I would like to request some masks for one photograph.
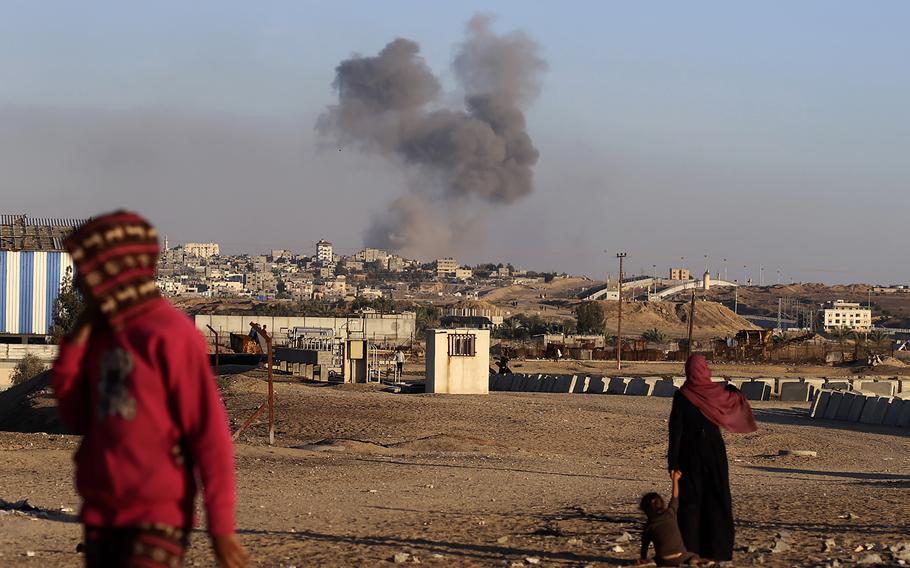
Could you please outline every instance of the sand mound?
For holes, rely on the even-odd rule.
[[[465,436],[442,434],[438,434],[394,444],[395,448],[403,449],[414,452],[425,453],[470,453],[501,446],[497,442],[487,439]]]
[[[680,338],[687,337],[689,304],[669,302],[623,302],[623,336],[639,335],[647,329],[656,328],[661,329],[672,337]],[[760,329],[722,305],[714,302],[696,301],[694,332],[698,338],[731,336],[743,329]],[[607,330],[615,333],[618,317],[618,301],[599,301],[605,312]]]
[[[351,453],[363,455],[400,455],[406,453],[402,451],[376,443],[350,439],[325,439],[314,444],[310,444],[296,447],[296,449],[318,452],[345,453]]]

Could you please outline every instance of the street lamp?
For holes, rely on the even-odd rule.
[[[622,339],[621,333],[622,317],[622,287],[624,275],[623,272],[623,261],[627,256],[627,252],[620,252],[615,255],[619,260],[618,300],[618,318],[616,346],[617,370],[621,370],[621,361]]]
[[[724,280],[727,281],[727,259],[725,258],[723,258],[724,268]]]

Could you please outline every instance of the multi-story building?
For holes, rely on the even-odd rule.
[[[838,328],[844,328],[856,331],[867,332],[872,330],[872,318],[871,309],[862,307],[859,303],[838,300],[828,303],[823,312],[823,321],[824,331],[829,332]]]
[[[690,270],[686,268],[670,268],[670,280],[691,280]]]
[[[346,278],[342,275],[334,278],[325,280],[322,287],[323,297],[331,299],[342,299],[346,296],[347,290]]]
[[[454,275],[456,279],[461,280],[470,280],[473,276],[473,271],[468,268],[462,268],[458,267],[460,268],[456,268]]]
[[[294,257],[292,251],[285,249],[272,249],[270,255],[273,262],[279,260],[279,259],[290,260]]]
[[[436,260],[436,272],[438,276],[454,276],[459,266],[457,261],[450,257]]]
[[[201,258],[208,258],[214,256],[218,256],[220,253],[220,248],[219,243],[209,242],[207,243],[184,243],[183,248],[185,255]]]
[[[356,254],[356,258],[361,261],[367,263],[380,261],[381,262],[385,262],[389,256],[388,252],[380,249],[370,248],[366,248]]]
[[[316,261],[320,263],[327,264],[333,262],[334,258],[333,248],[332,243],[325,240],[319,240],[316,245]]]

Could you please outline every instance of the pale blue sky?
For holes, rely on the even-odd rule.
[[[448,63],[466,21],[477,11],[498,14],[497,30],[523,29],[538,41],[549,65],[540,97],[528,113],[529,130],[541,152],[533,195],[513,206],[489,212],[484,247],[459,253],[466,261],[511,260],[529,268],[566,270],[603,277],[609,250],[628,249],[632,268],[665,267],[685,256],[694,270],[708,253],[715,271],[726,256],[730,267],[766,265],[771,275],[810,281],[910,282],[901,243],[910,206],[910,161],[904,157],[910,138],[910,36],[906,33],[910,4],[902,2],[487,2],[220,2],[0,2],[0,182],[5,211],[65,216],[129,205],[145,212],[176,240],[216,239],[237,251],[285,246],[307,250],[318,237],[330,238],[346,250],[358,247],[369,216],[399,194],[404,181],[399,169],[376,158],[317,150],[313,121],[331,100],[334,65],[353,53],[374,54],[396,36],[417,40],[430,66],[450,85]]]

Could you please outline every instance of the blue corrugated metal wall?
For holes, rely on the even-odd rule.
[[[6,280],[7,266],[6,268],[7,260],[7,251],[0,251],[0,330],[5,329],[6,315],[6,295],[7,289]]]
[[[53,306],[59,293],[60,285],[66,269],[72,266],[72,261],[66,252],[0,251],[0,333],[17,334],[32,334],[43,335],[49,333],[53,318]]]
[[[45,326],[46,332],[50,331],[53,321],[53,308],[56,300],[59,294],[60,283],[62,279],[61,268],[61,252],[49,252],[47,255],[46,296],[46,303],[47,309],[45,319]]]
[[[19,290],[20,295],[19,308],[19,329],[18,333],[28,334],[32,333],[32,322],[34,281],[33,282],[34,259],[34,252],[28,251],[20,252],[20,272],[19,276],[20,282]]]

